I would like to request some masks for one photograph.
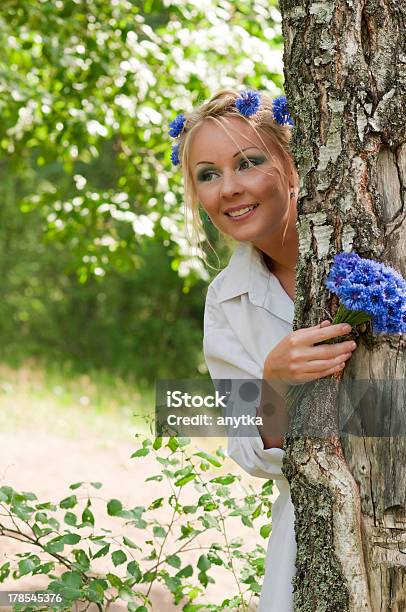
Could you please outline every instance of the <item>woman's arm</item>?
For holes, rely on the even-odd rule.
[[[235,381],[235,389],[238,397],[239,383],[249,380],[255,381],[255,384],[261,385],[262,373],[261,363],[255,361],[242,344],[227,321],[217,299],[215,288],[210,285],[206,300],[204,328],[204,352],[206,363],[213,381],[228,380]],[[246,471],[251,475],[262,478],[277,480],[283,478],[282,467],[283,451],[275,445],[266,449],[257,428],[253,426],[253,432],[252,436],[234,434],[228,437],[228,455]],[[236,401],[233,408],[237,416],[243,414],[243,408]]]

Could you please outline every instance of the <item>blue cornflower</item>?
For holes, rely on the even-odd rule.
[[[180,164],[179,151],[179,144],[174,144],[173,146],[172,144],[171,159],[172,163],[175,167],[176,166]]]
[[[287,125],[294,126],[293,120],[290,114],[288,109],[286,97],[282,95],[274,99],[272,104],[273,106],[273,115],[276,122],[280,125]]]
[[[348,284],[340,290],[340,298],[343,305],[345,306],[347,310],[351,310],[360,311],[364,309],[365,305],[365,289],[364,285],[358,284]]]
[[[181,133],[184,127],[185,121],[186,123],[186,118],[184,114],[179,114],[174,120],[170,122],[169,127],[169,135],[174,138],[178,137]]]
[[[400,274],[391,268],[373,260],[361,258],[356,253],[343,253],[336,255],[325,283],[327,287],[339,297],[341,302],[339,316],[335,318],[334,323],[348,321],[355,325],[371,318],[374,332],[396,334],[406,333],[406,282]]]
[[[258,110],[260,106],[260,102],[261,98],[259,93],[253,90],[244,90],[239,96],[236,100],[235,105],[238,111],[244,116],[248,117],[254,115]]]

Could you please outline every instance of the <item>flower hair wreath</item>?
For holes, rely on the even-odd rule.
[[[261,107],[261,97],[259,92],[252,90],[244,90],[237,98],[235,102],[235,106],[242,116],[249,117],[255,115]],[[272,103],[272,110],[274,119],[277,124],[282,125],[293,126],[293,121],[287,106],[287,101],[285,96],[277,96]],[[187,118],[182,112],[169,124],[169,135],[174,138],[179,138],[183,132]],[[175,167],[180,164],[179,149],[179,143],[172,144],[171,159],[172,163]]]

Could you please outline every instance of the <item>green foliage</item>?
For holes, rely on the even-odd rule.
[[[40,208],[48,237],[70,246],[80,278],[85,281],[89,274],[103,276],[109,269],[128,270],[136,264],[138,247],[146,238],[165,239],[173,246],[174,265],[184,264],[182,274],[198,273],[185,245],[182,217],[179,213],[182,197],[178,173],[173,175],[169,162],[170,148],[166,125],[180,109],[190,110],[192,105],[220,87],[244,84],[274,89],[281,84],[280,33],[273,20],[279,16],[274,3],[246,0],[235,3],[211,0],[202,8],[193,2],[149,2],[142,10],[137,3],[121,0],[112,3],[105,0],[62,0],[52,3],[29,0],[23,3],[6,2],[2,9],[2,62],[5,73],[1,110],[0,147],[4,158],[24,181],[20,201],[25,211]]]
[[[203,4],[185,0],[136,2],[128,0],[58,0],[52,3],[44,0],[3,0],[0,16],[1,117],[0,134],[0,191],[2,295],[0,302],[0,337],[3,358],[11,358],[20,350],[23,356],[48,354],[51,359],[76,361],[80,368],[102,367],[143,378],[195,375],[201,359],[201,321],[207,272],[186,239],[183,212],[183,196],[179,172],[171,169],[168,124],[180,110],[187,110],[219,88],[244,84],[279,93],[282,82],[280,19],[275,0],[208,0]]]
[[[270,526],[272,481],[265,483],[260,493],[242,488],[238,477],[224,472],[224,454],[220,448],[213,454],[195,450],[188,439],[166,439],[154,440],[138,435],[141,449],[154,454],[160,469],[160,476],[168,481],[170,493],[168,498],[161,497],[151,501],[148,507],[126,508],[119,499],[106,500],[107,515],[134,532],[134,539],[119,534],[119,524],[115,532],[97,525],[90,509],[97,501],[91,497],[92,490],[101,488],[100,483],[74,483],[69,488],[77,492],[62,499],[58,505],[51,502],[40,502],[34,493],[16,491],[10,486],[0,486],[0,537],[15,538],[37,552],[20,552],[15,559],[0,566],[0,584],[11,576],[16,580],[24,576],[47,575],[49,582],[46,591],[64,600],[56,606],[36,607],[37,612],[48,610],[72,610],[75,603],[96,603],[101,611],[114,601],[126,600],[128,610],[151,610],[151,591],[156,583],[163,585],[171,594],[175,604],[182,602],[185,612],[197,610],[247,610],[252,600],[258,596],[264,572],[264,548],[257,545],[252,549],[239,539],[230,537],[229,518],[238,516],[243,524],[253,529],[256,520],[267,521],[259,528],[263,537],[269,536]],[[212,604],[202,603],[207,585],[216,581],[216,567],[221,567],[233,575],[236,593],[230,598]],[[181,497],[183,487],[193,487],[193,505],[183,505]],[[95,570],[94,561],[104,559],[110,568],[104,573]],[[199,546],[197,537],[206,532],[211,533],[211,543]],[[192,564],[185,561],[185,555],[194,549],[196,562]],[[18,604],[14,609],[30,612],[33,606]],[[164,521],[158,514],[164,510],[170,512],[170,518]],[[138,460],[144,455],[135,452],[133,456]]]

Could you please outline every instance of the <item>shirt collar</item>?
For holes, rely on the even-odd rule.
[[[276,276],[268,270],[259,251],[251,243],[240,243],[230,260],[225,272],[222,284],[218,293],[218,301],[223,302],[247,293],[250,301],[255,305],[266,309],[292,325],[294,314],[294,303],[285,291]]]

